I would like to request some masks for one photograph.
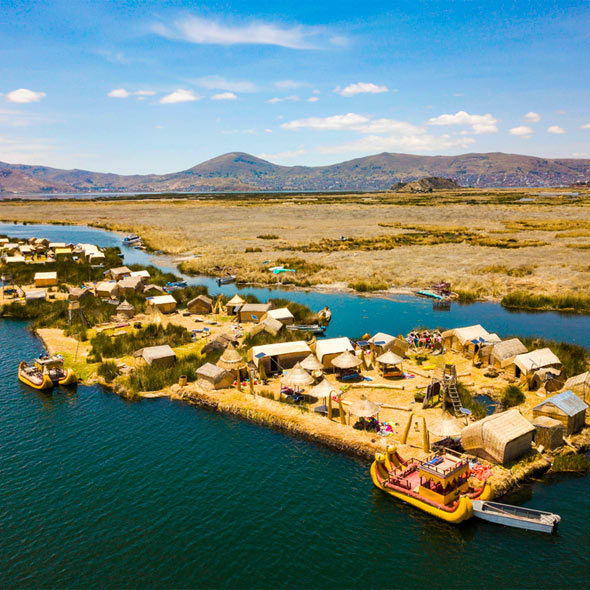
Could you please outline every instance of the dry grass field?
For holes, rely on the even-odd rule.
[[[301,286],[330,285],[342,287],[352,285],[358,290],[424,287],[442,279],[451,281],[454,289],[496,299],[514,290],[553,294],[585,294],[590,287],[590,191],[573,196],[569,191],[530,189],[483,190],[467,189],[460,191],[443,191],[422,195],[395,193],[341,195],[308,195],[255,197],[247,195],[223,196],[208,198],[152,198],[118,201],[0,202],[0,216],[2,220],[86,224],[140,234],[153,249],[188,256],[181,266],[185,271],[215,275],[234,272],[240,280],[261,283],[293,283]],[[298,272],[273,275],[267,270],[269,262],[293,268]]]

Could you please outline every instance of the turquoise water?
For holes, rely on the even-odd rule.
[[[456,528],[392,499],[373,487],[364,462],[250,423],[167,400],[128,403],[96,386],[57,391],[52,395],[28,389],[16,379],[17,361],[37,355],[42,347],[20,320],[0,321],[0,547],[0,587],[167,588],[408,587],[532,588],[587,587],[590,501],[589,477],[556,478],[522,488],[509,501],[562,514],[559,533],[551,536],[510,529],[472,520]],[[378,312],[387,326],[428,324],[431,317],[455,323],[469,323],[477,306],[458,306],[449,314],[437,315],[428,304],[418,300],[389,301],[296,292],[293,297],[317,297],[318,307],[328,304],[336,311],[331,333],[371,331],[372,314]],[[479,307],[489,311],[483,324],[498,330],[503,326],[512,333],[545,330],[547,335],[570,340],[573,333],[583,340],[584,331],[576,326],[586,318],[545,314],[508,314],[497,306]],[[97,242],[98,229],[83,238],[65,237],[63,229],[48,225],[65,240]]]

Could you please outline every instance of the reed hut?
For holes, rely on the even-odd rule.
[[[382,377],[389,378],[398,378],[403,377],[403,358],[389,350],[376,358],[377,371]]]
[[[463,353],[469,358],[474,357],[479,351],[483,345],[487,344],[500,342],[500,338],[495,334],[491,334],[480,325],[476,325],[449,330],[442,333],[442,337],[444,346],[454,351]]]
[[[73,251],[71,246],[67,246],[63,247],[58,247],[54,249],[54,255],[56,260],[62,260],[70,258],[73,256]]]
[[[14,264],[25,263],[25,257],[21,255],[15,255],[11,256],[4,256],[2,261],[6,264]]]
[[[513,364],[515,357],[521,354],[526,354],[528,350],[524,344],[517,338],[514,338],[497,343],[493,346],[490,364],[499,369],[503,369],[508,366]]]
[[[132,319],[135,314],[135,307],[126,300],[124,300],[121,304],[117,306],[116,311],[118,318],[124,321]]]
[[[131,276],[131,270],[125,266],[121,266],[123,267],[118,267],[110,269],[105,272],[106,277],[112,280],[118,281],[123,279],[123,278]]]
[[[534,373],[541,369],[553,368],[557,374],[561,371],[562,364],[559,358],[548,348],[543,348],[526,353],[517,355],[514,359],[513,363],[506,368],[506,372],[510,372],[517,378],[529,375]]]
[[[36,301],[42,301],[46,300],[47,296],[47,292],[43,289],[38,289],[36,290],[32,290],[25,293],[25,302],[30,303]]]
[[[235,348],[230,342],[218,361],[217,366],[235,373],[236,377],[236,383],[239,389],[241,379],[241,372],[244,367],[245,369],[246,364],[239,352]]]
[[[137,293],[141,293],[143,290],[143,281],[141,277],[136,277],[128,276],[117,282],[119,289],[120,293],[124,295],[133,295]]]
[[[461,433],[462,445],[465,451],[495,462],[504,464],[515,460],[530,450],[534,431],[533,425],[527,420],[516,409],[512,409],[501,413],[493,414],[466,427]]]
[[[386,352],[392,348],[395,341],[395,337],[385,333],[379,332],[372,337],[368,340],[370,347],[371,354],[378,356]]]
[[[143,358],[148,365],[163,368],[171,367],[176,361],[176,354],[170,346],[166,344],[167,345],[162,345],[143,348],[133,353],[133,358]]]
[[[206,363],[196,370],[197,380],[197,386],[206,390],[213,390],[231,388],[233,384],[234,378],[230,372],[223,368],[210,363]]]
[[[319,400],[328,398],[331,394],[341,394],[342,392],[325,378],[307,392],[307,395],[319,399]]]
[[[544,416],[538,416],[531,421],[535,429],[534,439],[538,447],[541,446],[546,450],[553,450],[562,446],[564,442],[564,437],[566,430],[565,426],[560,421]]]
[[[356,356],[352,351],[346,351],[332,359],[332,366],[341,378],[343,376],[358,374],[358,368],[362,363],[361,359]]]
[[[226,311],[227,315],[236,315],[237,309],[247,302],[236,293],[226,304]]]
[[[545,416],[558,421],[564,425],[567,434],[569,435],[578,431],[585,425],[585,416],[588,405],[578,397],[571,391],[566,391],[546,399],[533,408],[533,418]]]
[[[272,318],[281,322],[285,326],[294,324],[295,320],[294,316],[288,308],[278,308],[269,310],[266,315],[267,318]]]
[[[104,281],[97,284],[95,289],[97,297],[106,298],[116,298],[119,292],[119,287],[115,281]]]
[[[311,354],[311,350],[308,344],[303,341],[288,342],[257,346],[252,347],[248,353],[248,357],[254,364],[259,371],[262,370],[266,375],[279,373],[286,369],[293,367]]]
[[[69,287],[68,289],[69,295],[69,299],[75,301],[82,301],[88,297],[93,295],[91,289],[75,287]]]
[[[590,398],[590,372],[586,372],[570,378],[564,383],[564,390],[572,390],[582,401],[587,402]]]
[[[34,250],[31,246],[27,245],[22,245],[20,246],[19,247],[19,251],[21,255],[25,257],[29,256],[29,257],[33,255]]]
[[[315,347],[315,354],[324,369],[333,369],[332,360],[344,352],[348,351],[353,352],[354,348],[350,340],[346,337],[340,337],[342,338],[322,339],[317,341]]]
[[[153,284],[146,284],[144,287],[143,292],[144,296],[148,297],[151,296],[155,296],[162,295],[166,294],[166,291],[160,286]]]
[[[199,314],[210,314],[212,310],[212,300],[208,297],[204,295],[199,295],[187,303],[187,308],[190,313]]]
[[[171,295],[167,294],[167,295],[156,296],[145,299],[149,306],[153,308],[157,308],[160,312],[164,314],[173,313],[176,311],[177,303],[176,299]]]
[[[268,312],[272,309],[272,303],[258,304],[252,304],[246,303],[237,308],[237,319],[239,323],[257,323],[265,318]]]
[[[57,272],[39,272],[34,274],[34,283],[35,287],[50,287],[57,286],[58,283]]]
[[[132,277],[137,277],[141,278],[144,283],[148,281],[151,277],[150,273],[146,270],[145,269],[137,271],[132,271],[130,275]]]
[[[264,320],[255,326],[250,330],[250,335],[255,335],[261,333],[266,333],[274,337],[276,337],[283,328],[283,324],[279,321],[270,317],[266,317]]]

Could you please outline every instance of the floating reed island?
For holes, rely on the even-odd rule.
[[[590,434],[585,422],[590,385],[587,353],[580,347],[532,339],[502,338],[477,324],[448,330],[421,330],[398,335],[381,332],[355,337],[326,338],[306,327],[325,326],[331,319],[330,309],[314,311],[283,298],[260,302],[254,296],[211,297],[204,286],[187,286],[177,278],[154,269],[123,266],[117,249],[102,250],[88,245],[54,245],[28,241],[35,254],[26,251],[18,261],[5,261],[2,268],[1,316],[29,318],[51,354],[61,354],[65,364],[84,382],[100,382],[128,400],[163,396],[230,413],[369,459],[395,445],[403,456],[423,458],[433,450],[448,449],[489,465],[494,489],[500,495],[533,473],[564,468],[585,468],[586,462],[569,458],[590,445]],[[44,297],[26,297],[34,291],[43,291]]]

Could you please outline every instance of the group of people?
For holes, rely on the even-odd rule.
[[[415,348],[425,348],[429,350],[435,350],[442,349],[443,346],[442,341],[442,334],[438,331],[431,332],[426,330],[424,331],[412,331],[406,336],[406,340],[409,345]]]

